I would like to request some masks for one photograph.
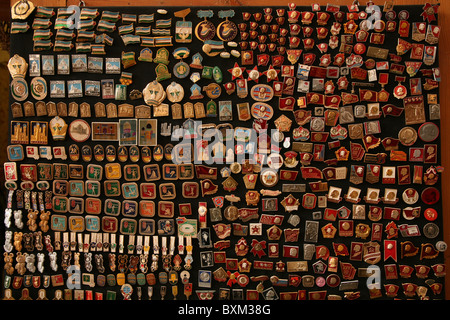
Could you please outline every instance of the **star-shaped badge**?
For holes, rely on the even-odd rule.
[[[253,69],[249,70],[247,70],[248,76],[248,81],[255,81],[257,84],[259,81],[260,73],[257,68],[257,66],[256,65]]]
[[[271,64],[268,69],[269,70],[264,71],[263,74],[264,75],[267,77],[267,82],[270,82],[271,80],[278,81],[278,71],[276,69],[275,70]]]
[[[236,61],[233,67],[234,68],[228,69],[228,72],[230,72],[232,76],[232,80],[234,80],[237,78],[241,79],[243,78],[243,74],[246,68],[244,67],[239,67],[239,66]]]

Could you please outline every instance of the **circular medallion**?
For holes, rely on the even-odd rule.
[[[195,28],[195,34],[197,38],[201,41],[203,41],[210,40],[214,38],[216,32],[214,24],[207,20],[203,20],[205,21],[199,22]]]
[[[218,25],[217,30],[217,36],[223,41],[232,41],[236,36],[238,32],[238,29],[235,23],[231,21],[227,20],[225,20]]]
[[[124,296],[131,296],[131,295],[133,292],[133,287],[129,284],[123,284],[121,288],[121,291]]]
[[[364,54],[366,50],[366,46],[362,43],[359,43],[355,44],[355,45],[353,49],[356,54],[360,55]]]
[[[435,204],[439,201],[440,197],[440,193],[439,190],[433,187],[428,187],[422,191],[421,198],[423,202],[429,205],[431,205]]]
[[[432,208],[427,208],[424,212],[424,217],[429,221],[433,221],[437,219],[438,214],[436,210]]]
[[[407,90],[406,87],[400,84],[394,88],[393,95],[398,99],[403,99],[405,98],[407,94]]]
[[[160,105],[163,100],[165,99],[166,95],[166,93],[163,87],[158,81],[155,80],[149,83],[148,83],[146,87],[142,90],[144,100],[146,104],[152,106],[156,106]]]
[[[264,186],[269,188],[275,186],[278,182],[279,178],[276,170],[270,169],[265,169],[265,170],[261,172],[260,178],[261,182]]]
[[[435,246],[438,251],[442,252],[446,251],[448,246],[447,246],[446,242],[442,241],[438,241]]]
[[[275,170],[277,170],[281,168],[284,162],[283,158],[280,154],[276,153],[271,153],[267,158],[267,163],[269,167]]]
[[[280,143],[284,140],[284,136],[283,132],[279,131],[280,130],[275,130],[272,134],[272,138],[274,142]]]
[[[419,137],[422,141],[427,142],[431,142],[435,140],[439,135],[439,127],[435,124],[431,122],[426,122],[419,127],[418,132]]]
[[[181,61],[177,63],[176,63],[174,67],[173,68],[173,72],[176,77],[180,79],[186,78],[189,75],[190,71],[190,66],[185,62]]]
[[[40,77],[36,77],[31,80],[30,86],[30,90],[33,97],[37,100],[43,100],[47,95],[47,84],[44,78]]]
[[[437,237],[439,233],[439,228],[435,223],[431,223],[432,222],[425,224],[425,226],[423,228],[423,232],[426,237],[432,239]]]
[[[326,283],[326,281],[324,277],[320,276],[318,277],[317,277],[315,281],[317,286],[319,287],[323,287]]]
[[[240,172],[242,167],[240,163],[235,162],[230,165],[230,169],[232,173],[236,174]]]
[[[236,221],[239,216],[239,212],[237,207],[233,205],[231,205],[226,208],[225,208],[224,212],[224,216],[227,220],[232,221]]]
[[[179,83],[173,82],[166,87],[166,92],[167,98],[170,102],[174,103],[179,102],[183,99],[184,95],[184,90],[182,86]]]
[[[91,128],[89,124],[84,120],[80,119],[78,119],[71,122],[68,129],[69,135],[75,142],[83,142],[87,140],[90,136],[91,132]]]
[[[404,202],[411,205],[417,202],[419,198],[419,194],[418,193],[415,189],[411,188],[407,188],[403,193],[402,197]]]
[[[242,287],[246,287],[248,284],[250,280],[248,276],[244,274],[239,274],[236,279],[238,284]]]
[[[16,78],[11,81],[11,93],[13,97],[16,101],[23,101],[28,98],[29,92],[28,85],[25,79],[21,78]]]
[[[335,287],[337,287],[340,283],[340,277],[338,275],[334,274],[329,274],[331,275],[327,276],[326,281],[327,285],[334,288]]]
[[[401,143],[405,146],[410,146],[412,145],[416,142],[417,138],[417,133],[415,129],[411,127],[403,127],[399,132],[398,137]]]

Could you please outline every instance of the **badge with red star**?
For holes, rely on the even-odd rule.
[[[278,71],[276,69],[275,70],[271,64],[268,69],[269,70],[264,71],[263,74],[264,75],[267,77],[267,82],[270,82],[271,80],[278,81]]]
[[[239,67],[239,66],[236,61],[233,67],[234,68],[228,69],[228,72],[230,72],[232,76],[232,80],[234,80],[237,78],[241,79],[243,78],[243,74],[246,68],[244,67]]]
[[[256,82],[257,84],[259,81],[260,73],[257,68],[257,66],[256,65],[253,69],[249,70],[247,70],[248,76],[248,81],[252,81],[252,80]]]

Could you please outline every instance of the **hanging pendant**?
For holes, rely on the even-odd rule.
[[[232,41],[236,36],[238,32],[238,29],[235,23],[229,20],[228,19],[228,18],[232,18],[235,14],[234,10],[221,10],[218,14],[219,18],[225,18],[225,21],[222,22],[218,25],[217,30],[217,36],[223,41]]]
[[[174,16],[178,18],[182,18],[183,20],[182,21],[178,21],[176,22],[175,31],[175,42],[180,43],[191,43],[192,41],[192,22],[190,21],[186,21],[185,18],[191,11],[190,8],[186,8],[188,9],[181,10],[174,13]]]
[[[209,18],[213,17],[214,13],[212,10],[198,10],[196,15],[200,18],[204,18],[205,19],[196,25],[195,30],[195,34],[197,38],[201,41],[204,41],[213,39],[215,35],[216,31],[215,25],[206,19]]]

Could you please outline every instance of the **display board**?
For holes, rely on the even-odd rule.
[[[10,142],[4,176],[9,194],[4,223],[4,297],[17,299],[114,300],[161,299],[230,300],[443,299],[445,269],[440,186],[439,87],[437,5],[393,6],[388,0],[385,5],[330,5],[220,8],[86,8],[34,8],[29,1],[13,7],[11,46]]]

